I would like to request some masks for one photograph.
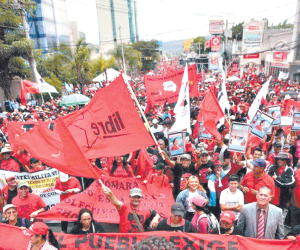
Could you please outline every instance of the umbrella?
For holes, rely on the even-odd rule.
[[[63,97],[61,102],[60,105],[63,106],[74,106],[78,104],[85,104],[89,102],[90,100],[91,99],[81,94],[71,94],[73,95],[65,96]]]
[[[216,80],[212,78],[209,78],[204,81],[206,83],[211,82],[215,82]]]
[[[237,81],[241,81],[240,78],[239,78],[235,76],[230,76],[232,77],[227,78],[227,81],[232,82]]]

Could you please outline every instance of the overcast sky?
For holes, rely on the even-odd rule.
[[[199,36],[205,36],[209,34],[209,20],[228,20],[230,28],[234,24],[244,21],[248,21],[252,18],[259,20],[264,18],[268,18],[270,24],[274,23],[274,25],[287,19],[289,23],[294,23],[296,11],[296,4],[297,0],[253,0],[249,1],[241,0],[184,0],[137,0],[138,8],[138,27],[140,39],[147,40],[155,39],[163,41],[176,40],[192,38]],[[98,44],[99,41],[98,36],[98,28],[96,11],[94,7],[95,0],[66,0],[69,21],[77,20],[79,24],[79,29],[86,33],[87,42]]]

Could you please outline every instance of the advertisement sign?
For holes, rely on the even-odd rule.
[[[287,60],[287,51],[277,51],[273,52],[273,61],[286,62]]]
[[[263,27],[263,23],[261,22],[256,21],[253,21],[249,22],[244,25],[243,34],[242,49],[242,53],[243,55],[241,56],[240,65],[245,65],[249,63],[252,63],[260,65],[261,63],[261,56],[259,52],[261,48],[262,43]]]
[[[293,119],[292,126],[291,130],[295,131],[299,131],[300,129],[300,113],[294,113]]]
[[[183,43],[183,48],[184,52],[190,52],[191,50],[191,46],[193,42],[193,39],[187,39],[189,40],[184,40]]]
[[[211,40],[211,50],[214,51],[219,51],[220,49],[220,37],[213,37]]]
[[[247,142],[249,137],[250,125],[248,124],[237,123],[233,122],[232,125],[230,134],[230,138],[228,148],[229,152],[230,151],[245,153],[247,145]]]
[[[224,21],[222,20],[210,20],[209,23],[209,33],[212,34],[221,34],[223,33],[223,29]]]
[[[219,66],[219,61],[220,63],[222,56],[221,58],[221,53],[219,52],[210,52],[209,55],[209,70],[217,70],[221,72],[222,71],[220,67]]]

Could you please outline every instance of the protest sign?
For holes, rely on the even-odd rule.
[[[169,145],[170,155],[173,156],[180,155],[185,153],[185,132],[173,132],[168,134]]]
[[[117,209],[103,192],[99,182],[97,179],[89,188],[78,194],[71,196],[44,213],[39,214],[37,218],[65,221],[76,221],[79,212],[82,208],[86,208],[92,211],[95,221],[110,223],[119,223],[119,215]],[[171,197],[171,187],[168,187],[170,192],[166,193],[162,193],[163,189],[159,187],[152,187],[150,192],[147,188],[141,181],[135,178],[100,177],[105,186],[111,189],[115,196],[122,202],[129,202],[129,193],[131,188],[140,188],[143,193],[143,197],[141,201],[141,209],[153,209],[163,217],[167,217],[170,215],[171,207],[174,203],[174,201]]]
[[[258,109],[252,120],[250,124],[251,127],[255,127],[256,122],[260,116],[262,112],[259,110]]]
[[[268,113],[270,116],[274,118],[273,125],[272,123],[273,127],[275,125],[280,125],[281,123],[281,107],[280,105],[277,105],[269,107]]]
[[[270,116],[263,112],[261,114],[255,123],[252,127],[251,133],[255,135],[261,139],[263,139],[263,138],[267,132],[270,128],[274,120],[274,118]]]
[[[290,129],[293,131],[299,131],[300,129],[300,113],[294,113],[293,116],[292,128]]]
[[[233,122],[232,125],[230,133],[230,138],[228,148],[229,151],[232,151],[236,152],[245,153],[247,145],[248,137],[249,137],[250,125],[246,124],[238,123]]]
[[[61,249],[70,250],[84,249],[89,250],[100,249],[104,250],[131,249],[131,246],[146,238],[153,236],[163,237],[175,246],[174,250],[187,249],[193,249],[210,250],[214,249],[225,250],[238,250],[257,249],[272,250],[276,249],[285,250],[297,250],[300,246],[300,236],[298,236],[296,241],[290,240],[259,240],[252,238],[248,238],[240,236],[230,235],[223,235],[203,234],[176,232],[154,231],[156,232],[134,233],[107,233],[101,234],[75,235],[60,233],[54,233]],[[12,249],[25,250],[27,249],[30,238],[25,236],[21,229],[16,227],[1,223],[0,228],[0,239],[1,245],[6,247],[2,249]]]
[[[209,67],[208,65],[209,70],[217,70],[221,72],[223,70],[220,67],[220,63],[222,56],[221,58],[221,53],[219,52],[209,52],[209,57],[208,55],[209,61]]]
[[[148,102],[152,103],[152,105],[156,104],[160,105],[164,105],[166,101],[169,103],[176,103],[178,99],[180,89],[184,72],[184,69],[177,71],[168,73],[164,75],[153,76],[149,75],[144,76],[145,81],[146,93]],[[198,97],[199,95],[197,81],[197,70],[195,64],[188,67],[189,97]]]
[[[200,122],[199,125],[200,126],[199,133],[200,135],[198,136],[202,139],[211,139],[212,137],[212,135],[207,131],[203,125],[203,122]]]
[[[55,169],[51,169],[49,170],[45,170],[32,173],[23,172],[23,173],[0,170],[0,188],[4,188],[2,187],[7,184],[5,179],[5,175],[6,176],[12,173],[16,176],[16,180],[19,181],[27,181],[32,190],[34,194],[38,195],[41,197],[48,207],[51,207],[55,205],[60,202],[60,195],[56,193],[54,189],[56,180],[59,176],[59,171]]]

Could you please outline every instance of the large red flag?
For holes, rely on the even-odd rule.
[[[37,123],[38,122],[32,121],[29,121],[25,122],[8,122],[7,128],[8,132],[8,139],[10,143],[16,138],[21,135],[31,130]]]
[[[151,171],[153,166],[153,161],[150,156],[146,149],[144,148],[140,150],[137,161],[136,166],[137,164],[137,171],[136,176],[140,175],[143,180],[146,178]]]
[[[223,117],[224,117],[224,114],[216,98],[211,89],[210,88],[203,100],[200,104],[200,110],[197,119],[198,122],[203,121],[203,125],[210,134],[214,136],[219,140],[221,140],[221,135],[217,130],[216,126],[218,121]]]
[[[90,160],[101,157],[118,156],[149,146],[156,144],[144,125],[142,120],[138,113],[124,81],[122,75],[108,86],[98,91],[92,99],[90,103],[82,109],[64,117],[63,120],[74,138],[82,150]]]
[[[34,82],[32,82],[28,80],[22,80],[21,83],[22,88],[25,94],[29,93],[36,94],[40,94],[40,90],[38,84]]]
[[[184,73],[184,69],[183,69],[163,75],[144,75],[145,82],[146,92],[148,103],[150,99],[152,104],[156,104],[163,105],[167,100],[169,104],[170,103],[176,103],[178,99],[180,89],[183,75]],[[199,97],[198,87],[197,80],[197,70],[195,64],[188,67],[189,91],[190,97]]]
[[[55,220],[66,221],[73,221],[77,220],[78,214],[82,208],[87,208],[93,212],[93,216],[96,221],[108,223],[119,223],[119,215],[115,206],[109,201],[104,193],[98,180],[96,180],[89,188],[78,194],[72,196],[57,204],[49,210],[47,212],[39,214],[38,218]],[[143,193],[143,198],[141,201],[141,209],[145,210],[148,209],[153,209],[163,217],[167,217],[170,216],[171,207],[175,203],[171,193],[172,191],[171,187],[161,188],[151,187],[151,192],[146,188],[149,186],[153,186],[153,184],[146,185],[136,178],[126,178],[106,177],[101,177],[102,182],[111,189],[115,196],[122,202],[129,202],[129,190],[136,187],[141,189]]]
[[[296,108],[298,111],[296,112],[300,111],[300,103],[296,101],[292,100],[287,100],[284,102],[285,108],[284,116],[291,116],[291,117],[293,116],[293,112],[295,112],[295,110],[292,110],[292,107]]]

